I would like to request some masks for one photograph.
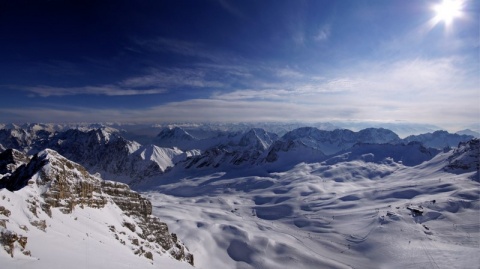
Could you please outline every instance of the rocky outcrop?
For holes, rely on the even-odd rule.
[[[63,214],[69,214],[78,209],[87,207],[100,209],[105,208],[107,204],[118,206],[125,218],[123,225],[134,233],[127,238],[137,247],[133,248],[134,253],[153,259],[152,252],[162,253],[166,251],[176,259],[186,261],[193,265],[193,256],[175,235],[170,233],[166,224],[162,222],[156,217],[152,215],[152,204],[138,193],[130,189],[128,185],[119,182],[105,181],[96,176],[89,174],[84,167],[69,160],[52,150],[46,149],[33,156],[29,163],[18,167],[12,174],[2,178],[3,187],[11,191],[18,191],[24,188],[31,188],[32,193],[38,193],[37,197],[33,196],[27,199],[28,209],[33,215],[30,224],[43,231],[48,230],[46,220],[39,218],[39,212],[42,211],[52,218],[52,208],[58,208]],[[20,236],[12,236],[8,229],[4,229],[2,234],[3,245],[12,256],[13,250],[10,246],[16,242],[23,242]],[[8,218],[2,218],[5,222],[5,228],[8,221],[9,212],[7,208],[0,207],[0,214]],[[120,243],[126,241],[120,237],[114,226],[110,230]]]
[[[146,217],[152,214],[152,206],[149,200],[142,197],[138,192],[132,191],[128,185],[122,183],[111,181],[101,181],[101,189],[103,193],[108,194],[117,205],[128,215],[134,215],[138,217]]]
[[[477,172],[471,178],[477,181],[480,181],[480,139],[476,138],[469,141],[459,143],[458,147],[452,151],[451,155],[448,159],[448,164],[444,168],[445,171],[458,174],[470,172]]]
[[[27,155],[22,152],[19,151],[14,149],[8,149],[0,153],[0,174],[5,174],[14,172],[20,165],[25,164],[29,162],[29,159]]]
[[[159,244],[163,249],[168,251],[172,256],[179,260],[184,260],[193,265],[193,255],[189,253],[185,246],[178,240],[175,234],[170,234],[166,223],[161,222],[157,217],[151,215],[152,213],[152,206],[150,201],[144,198],[136,192],[131,190],[128,185],[122,183],[110,181],[102,181],[102,191],[109,196],[118,207],[128,216],[137,221],[133,223],[125,222],[124,225],[125,226],[132,231],[137,232],[137,234],[140,238],[149,243]],[[142,247],[136,250],[138,254],[142,254],[148,258],[150,255]],[[136,243],[134,244],[138,245],[138,239]]]
[[[16,248],[18,248],[22,251],[24,255],[30,255],[29,251],[25,249],[27,244],[28,238],[26,237],[10,231],[7,230],[5,231],[0,232],[0,243],[4,248],[7,253],[12,257],[14,257],[14,252]]]

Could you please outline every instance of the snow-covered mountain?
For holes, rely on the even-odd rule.
[[[480,257],[478,253],[480,233],[480,201],[479,182],[470,179],[476,172],[474,168],[480,154],[476,149],[478,142],[473,141],[460,147],[445,152],[426,148],[419,143],[389,145],[385,144],[357,144],[345,158],[323,162],[301,163],[285,171],[274,173],[251,173],[252,167],[248,166],[235,170],[225,167],[202,174],[187,171],[161,175],[163,180],[144,182],[144,186],[139,186],[152,201],[155,213],[168,223],[175,224],[174,231],[180,235],[196,255],[195,259],[197,268],[455,268],[478,268]],[[459,159],[465,160],[469,168],[450,171],[444,168]],[[411,158],[408,162],[403,157]]]
[[[158,140],[161,142],[165,142],[174,143],[178,144],[185,141],[192,141],[197,139],[191,135],[180,127],[175,127],[171,129],[165,129],[160,132],[157,136]]]
[[[396,143],[400,140],[398,136],[390,130],[370,128],[355,132],[344,129],[338,129],[331,131],[318,130],[317,128],[306,127],[302,128],[299,128],[285,134],[281,139],[286,140],[299,141],[309,147],[320,150],[326,155],[330,155],[349,148],[358,143]]]
[[[471,178],[480,182],[480,140],[477,138],[469,141],[460,143],[458,148],[454,149],[452,155],[448,159],[448,165],[444,168],[446,172],[447,171],[460,174],[468,172],[477,172]]]
[[[323,160],[326,156],[321,150],[316,147],[309,145],[304,144],[302,140],[297,140],[285,139],[285,137],[281,140],[275,141],[260,157],[258,161],[259,164],[265,164],[269,169],[278,171],[279,170],[286,170],[301,162],[317,162]]]
[[[43,141],[47,141],[51,134],[47,131],[41,130],[35,131],[37,130],[29,130],[21,128],[16,126],[11,126],[15,128],[7,129],[0,129],[0,149],[15,149],[25,151],[29,151],[35,142],[40,143]]]
[[[127,182],[153,176],[162,173],[169,167],[173,166],[175,162],[182,160],[189,155],[178,149],[160,148],[153,145],[147,145],[143,146],[134,141],[130,141],[122,137],[118,130],[107,127],[83,131],[79,129],[71,129],[64,132],[58,132],[48,137],[48,139],[38,138],[31,141],[25,146],[30,154],[48,148],[53,149],[70,159],[83,165],[92,173],[101,173],[104,178],[123,182]]]
[[[412,135],[407,137],[402,140],[407,143],[414,141],[420,142],[426,146],[435,148],[439,149],[456,147],[459,143],[468,141],[475,137],[470,135],[452,134],[446,131],[439,130],[432,133],[429,133],[417,135]]]
[[[4,251],[0,248],[0,264],[9,268],[50,268],[58,266],[58,261],[74,263],[73,268],[146,268],[152,265],[165,268],[189,268],[194,253],[197,268],[477,268],[480,261],[478,254],[480,231],[479,140],[461,136],[460,142],[444,147],[439,141],[455,142],[450,135],[428,135],[414,137],[411,142],[401,139],[391,130],[371,128],[358,131],[340,130],[322,130],[313,127],[291,128],[296,125],[268,125],[286,131],[282,138],[264,128],[248,128],[248,124],[204,125],[185,124],[153,127],[147,132],[168,127],[158,139],[170,147],[160,147],[149,142],[141,144],[125,137],[125,133],[136,128],[113,125],[79,125],[72,129],[48,128],[43,125],[21,131],[24,127],[11,125],[0,141],[0,145],[13,145],[15,149],[0,148],[0,227]],[[177,238],[177,234],[189,246],[189,252]],[[122,183],[102,180],[107,179],[129,182],[130,186]],[[142,192],[143,197],[129,187]]]
[[[85,168],[65,158],[53,150],[47,149],[33,156],[28,164],[20,166],[10,175],[3,177],[0,181],[0,222],[1,238],[0,243],[5,251],[0,250],[0,258],[5,268],[50,268],[54,267],[85,268],[91,263],[97,268],[110,268],[114,264],[119,268],[145,267],[151,264],[173,266],[181,268],[188,268],[187,263],[193,264],[193,257],[176,235],[169,232],[167,225],[152,215],[152,206],[150,202],[124,184],[110,181],[105,181],[88,173]],[[172,262],[169,257],[182,262]],[[84,259],[93,259],[90,263]],[[108,262],[101,262],[102,258]]]
[[[166,128],[162,130],[152,142],[154,144],[161,147],[177,147],[184,151],[193,150],[205,150],[209,148],[222,142],[224,137],[228,137],[229,133],[218,132],[217,136],[213,137],[199,138],[193,136],[189,133],[180,127],[175,127],[171,128]]]
[[[3,175],[11,174],[12,173],[20,166],[28,163],[29,159],[27,155],[17,150],[13,149],[8,149],[0,153],[0,176]]]
[[[326,164],[331,164],[356,160],[361,160],[366,162],[385,163],[389,163],[393,162],[400,163],[407,166],[413,166],[418,165],[435,157],[440,151],[437,149],[424,147],[420,142],[411,142],[408,144],[374,144],[360,143],[347,150],[337,153],[336,156],[332,157],[325,161]]]
[[[138,183],[144,179],[156,177],[178,164],[185,168],[217,168],[222,166],[265,165],[272,171],[286,170],[301,162],[313,162],[322,161],[342,151],[347,151],[357,144],[407,144],[412,141],[419,141],[428,147],[441,148],[458,144],[471,138],[470,136],[454,134],[442,131],[400,139],[393,131],[380,128],[368,128],[355,132],[343,129],[337,129],[329,131],[311,127],[298,128],[288,132],[280,138],[276,134],[257,128],[237,132],[203,129],[196,133],[203,134],[201,138],[197,138],[179,126],[171,126],[162,130],[154,140],[156,145],[148,144],[142,145],[124,138],[124,131],[102,125],[78,125],[73,129],[58,131],[66,126],[29,124],[23,127],[12,125],[10,129],[0,129],[0,143],[4,149],[12,148],[32,154],[47,148],[51,148],[86,167],[90,173],[100,173],[104,178],[118,181]],[[193,126],[183,125],[193,131]],[[247,126],[239,125],[238,128]]]
[[[222,136],[219,140],[221,143],[206,150],[199,155],[189,158],[181,164],[186,168],[197,168],[210,167],[217,168],[223,166],[254,165],[265,150],[267,150],[274,141],[278,138],[276,134],[272,133],[269,133],[262,129],[254,128],[245,133],[233,134],[226,137]]]
[[[442,129],[439,127],[434,125],[428,124],[407,123],[403,122],[348,122],[336,121],[332,123],[339,127],[336,128],[349,129],[354,131],[361,130],[367,128],[383,128],[391,130],[397,134],[401,137],[406,137],[410,135],[414,135],[426,133]]]

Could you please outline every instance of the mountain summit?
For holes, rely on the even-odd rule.
[[[156,259],[163,260],[166,255],[193,265],[193,257],[176,235],[169,232],[167,225],[152,215],[152,206],[149,201],[130,189],[126,184],[110,181],[105,181],[94,175],[89,174],[84,167],[65,158],[54,150],[46,149],[33,156],[28,163],[20,166],[11,173],[0,179],[0,196],[2,200],[0,226],[3,246],[12,257],[38,257],[40,264],[49,264],[54,257],[66,255],[71,251],[80,246],[92,248],[104,255],[119,255],[107,253],[131,253],[128,259],[131,263],[141,265],[145,261],[138,261],[134,256],[143,256],[141,259],[155,263]],[[48,254],[39,245],[49,245],[49,249],[58,253],[53,256]],[[60,260],[58,264],[68,265]],[[72,260],[80,258],[77,254]],[[63,238],[60,246],[58,242]]]

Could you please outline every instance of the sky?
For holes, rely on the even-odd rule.
[[[346,121],[400,122],[434,124],[447,129],[480,128],[480,3],[473,0],[446,2],[439,0],[290,0],[240,0],[110,1],[20,0],[14,1],[0,0],[0,122],[129,122],[148,123],[171,122],[232,122],[289,121],[313,122]]]

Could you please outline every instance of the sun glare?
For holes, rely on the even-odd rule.
[[[459,0],[444,0],[439,4],[435,5],[433,8],[436,13],[435,20],[437,23],[442,21],[447,25],[451,24],[454,18],[458,18],[462,15],[463,1]]]

